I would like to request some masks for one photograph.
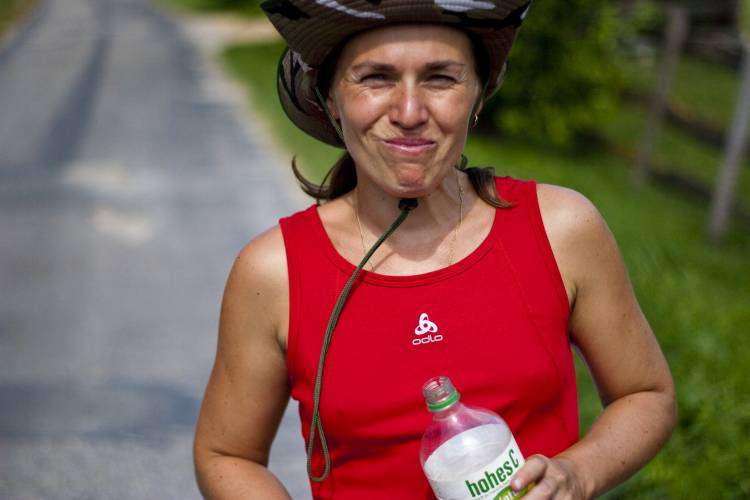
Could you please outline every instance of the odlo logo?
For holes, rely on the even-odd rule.
[[[430,343],[439,342],[443,340],[443,336],[439,334],[433,336],[432,334],[438,332],[438,327],[434,322],[430,321],[428,316],[426,313],[422,313],[419,319],[419,323],[414,332],[418,336],[411,341],[413,345],[427,344]]]

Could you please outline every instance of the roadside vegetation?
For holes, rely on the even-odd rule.
[[[177,9],[202,13],[231,13],[249,17],[261,15],[260,4],[262,0],[158,0],[162,3]]]
[[[739,88],[737,71],[720,64],[714,63],[691,56],[685,56],[681,60],[677,70],[669,102],[669,111],[681,124],[666,121],[657,137],[652,167],[656,171],[676,174],[708,189],[713,185],[721,159],[726,130],[732,120]],[[613,151],[630,160],[634,159],[642,136],[648,96],[655,83],[659,54],[655,53],[646,57],[622,59],[627,79],[626,90],[629,96],[611,118],[602,122],[600,130],[601,136]],[[740,177],[737,195],[737,207],[750,214],[750,173]],[[698,128],[707,136],[702,139],[696,137],[691,128]],[[745,160],[744,171],[750,172],[750,161]]]
[[[3,40],[5,35],[11,26],[20,20],[32,10],[36,4],[38,0],[0,0],[0,43]]]
[[[571,148],[549,143],[524,141],[515,136],[473,135],[466,149],[471,164],[495,166],[497,173],[569,186],[585,194],[598,206],[618,239],[629,269],[636,292],[671,365],[678,389],[679,425],[670,442],[657,458],[633,479],[610,494],[607,498],[746,498],[750,493],[750,482],[745,469],[750,460],[750,445],[745,438],[750,430],[750,381],[742,369],[750,359],[750,343],[746,338],[750,321],[750,227],[740,222],[720,247],[706,243],[704,232],[708,204],[704,200],[652,184],[635,191],[629,179],[630,160],[603,147]],[[340,153],[309,138],[290,123],[278,104],[275,88],[276,63],[284,46],[277,44],[229,47],[223,59],[232,73],[248,87],[252,101],[267,122],[279,145],[298,158],[306,174],[318,180]],[[700,169],[714,169],[716,150],[701,156],[695,152],[704,147],[688,136],[675,138],[676,143],[660,142],[659,154],[691,174],[699,175]],[[713,106],[707,97],[693,109],[693,94],[702,95],[703,91],[690,85],[715,85],[700,78],[688,78],[694,63],[688,61],[675,101],[722,124],[731,111],[729,97],[717,97]],[[628,141],[638,134],[640,108],[635,104],[610,117],[604,134],[614,149],[626,150],[633,146]],[[597,395],[583,364],[579,363],[582,429],[588,428],[600,409]],[[731,75],[716,69],[727,86],[732,86]],[[649,75],[641,71],[639,85],[647,86]],[[742,184],[741,198],[749,200],[747,184]]]

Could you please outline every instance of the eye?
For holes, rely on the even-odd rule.
[[[441,73],[436,73],[428,76],[426,81],[427,85],[440,89],[452,87],[458,80],[454,77],[450,75]]]
[[[455,82],[456,80],[455,78],[449,75],[443,74],[433,74],[435,75],[431,75],[430,79],[440,81],[451,82]]]
[[[372,74],[367,74],[362,77],[361,77],[360,81],[367,82],[365,81],[374,82],[381,82],[386,81],[388,80],[388,76],[386,74],[382,73],[370,73]]]

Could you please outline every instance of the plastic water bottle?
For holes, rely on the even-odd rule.
[[[502,418],[489,410],[468,407],[459,402],[460,396],[447,376],[438,376],[427,381],[422,388],[429,411],[433,413],[433,421],[426,430],[422,439],[420,457],[423,469],[435,495],[440,500],[486,499],[500,500],[524,497],[525,491],[516,493],[510,489],[511,476],[524,464],[524,459],[508,426]]]

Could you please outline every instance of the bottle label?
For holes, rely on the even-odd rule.
[[[469,499],[484,500],[505,500],[523,497],[525,490],[517,493],[510,488],[510,481],[513,475],[525,462],[523,457],[513,436],[511,435],[509,445],[490,463],[481,467],[459,479],[449,480],[437,480],[427,477],[438,500],[465,500]]]

